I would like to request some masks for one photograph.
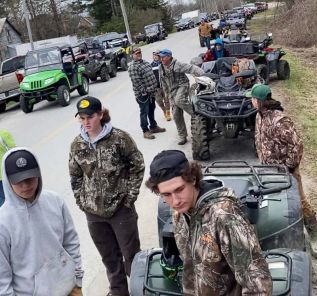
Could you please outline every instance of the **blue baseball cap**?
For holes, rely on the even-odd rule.
[[[160,50],[159,54],[161,57],[172,56],[172,51],[168,49],[162,49],[164,50]]]

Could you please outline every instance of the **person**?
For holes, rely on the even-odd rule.
[[[225,57],[229,57],[229,52],[224,47],[224,46],[223,42],[221,38],[217,38],[215,41],[215,45],[212,49],[208,49],[203,58],[204,63],[205,62],[217,60],[217,59]]]
[[[201,23],[198,28],[199,36],[203,41],[202,44],[206,45],[207,48],[210,49],[210,45],[211,35],[212,28],[211,27],[206,20],[206,19],[203,18],[201,21]]]
[[[173,224],[176,243],[183,261],[183,289],[184,295],[206,296],[213,295],[272,295],[272,282],[267,263],[262,256],[261,249],[253,227],[242,213],[239,202],[230,188],[224,188],[220,180],[202,181],[202,174],[200,166],[195,162],[190,163],[183,152],[178,150],[165,150],[155,156],[150,166],[150,175],[145,185],[155,193],[160,195],[173,210]]]
[[[262,164],[274,164],[285,165],[296,179],[301,200],[305,226],[311,237],[311,251],[313,256],[317,258],[317,224],[316,215],[307,199],[303,189],[299,167],[303,153],[303,142],[295,127],[294,121],[283,113],[283,109],[280,102],[272,98],[272,92],[269,86],[261,84],[255,84],[247,95],[248,97],[252,97],[252,105],[257,109],[255,137],[255,143],[257,154]]]
[[[169,100],[165,95],[161,86],[161,83],[159,75],[159,68],[161,64],[161,62],[159,54],[159,50],[157,50],[153,52],[153,60],[151,64],[154,73],[157,80],[157,88],[155,97],[156,101],[156,102],[160,107],[162,110],[167,121],[171,121],[171,117],[170,104]]]
[[[193,110],[192,105],[188,98],[189,94],[189,80],[186,74],[192,74],[196,76],[200,76],[204,74],[203,70],[197,66],[183,63],[173,58],[172,53],[169,49],[164,49],[160,51],[160,55],[162,63],[162,65],[159,70],[159,73],[163,90],[165,94],[168,98],[171,104],[173,117],[178,131],[179,139],[178,145],[182,145],[186,144],[187,140],[187,131],[183,113],[184,111],[193,117]]]
[[[159,133],[164,132],[167,130],[158,126],[155,120],[155,94],[157,87],[157,81],[152,69],[151,65],[146,61],[142,59],[142,53],[140,48],[134,48],[132,51],[132,56],[133,60],[128,69],[129,74],[133,87],[137,103],[139,104],[140,112],[140,118],[141,126],[143,133],[145,139],[155,139],[154,133]]]
[[[73,141],[70,148],[69,169],[71,185],[77,205],[85,213],[90,234],[94,243],[100,254],[107,271],[107,275],[110,285],[110,291],[108,296],[125,296],[129,295],[127,280],[127,275],[130,275],[131,265],[135,254],[140,251],[140,243],[137,222],[138,217],[134,204],[138,196],[144,173],[144,160],[134,141],[129,134],[111,125],[109,110],[103,108],[99,99],[89,96],[80,100],[77,104],[77,112],[75,116],[79,117],[80,125],[80,133]]]
[[[9,149],[15,147],[15,142],[12,135],[7,131],[2,129],[0,131],[0,208],[4,202],[5,199],[4,194],[2,182],[2,177],[1,170],[2,172],[1,166],[1,162],[4,155]]]
[[[0,295],[23,295],[27,296],[38,295],[46,295],[59,296],[63,295],[82,296],[81,288],[82,284],[83,272],[81,265],[80,245],[78,236],[68,209],[64,201],[57,193],[43,189],[43,181],[38,161],[31,151],[22,147],[16,147],[7,151],[2,160],[2,168],[3,184],[6,200],[0,210]]]

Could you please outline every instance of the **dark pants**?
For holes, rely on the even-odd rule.
[[[158,126],[154,118],[155,104],[155,97],[150,95],[151,96],[144,96],[137,98],[137,101],[139,105],[140,111],[140,125],[142,129],[143,133],[149,131],[149,129],[153,129]]]
[[[137,223],[137,214],[134,208],[133,209],[123,206],[110,218],[104,218],[86,213],[88,224],[89,232],[101,256],[107,271],[107,275],[110,285],[110,292],[115,295],[125,296],[129,295],[127,280],[127,274],[129,277],[131,270],[131,264],[136,253],[140,251],[140,244]]]
[[[208,49],[210,49],[210,44],[211,38],[209,37],[203,37],[204,44],[205,44]]]
[[[1,207],[5,200],[5,198],[4,194],[2,181],[0,181],[0,207]]]

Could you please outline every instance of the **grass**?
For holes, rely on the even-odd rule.
[[[280,84],[286,92],[290,100],[286,104],[287,111],[295,121],[299,124],[303,138],[305,150],[305,167],[309,166],[306,170],[312,175],[317,176],[317,120],[316,116],[317,112],[317,86],[315,82],[316,72],[315,70],[307,66],[298,58],[296,54],[290,51],[287,55],[287,60],[289,61],[291,69],[291,76],[289,80],[284,81]]]

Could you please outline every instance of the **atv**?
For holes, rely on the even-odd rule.
[[[202,77],[196,78],[196,83],[191,86],[190,99],[193,105],[195,115],[191,118],[192,148],[193,158],[196,160],[208,160],[210,156],[209,141],[217,134],[223,135],[226,138],[236,138],[240,134],[244,132],[254,132],[256,111],[252,105],[251,98],[246,98],[246,92],[257,82],[257,73],[253,60],[246,60],[248,65],[245,70],[240,69],[237,73],[233,74],[232,69],[240,63],[238,59],[230,57],[222,58],[212,62],[203,63],[202,68],[207,73]]]
[[[162,24],[163,23],[157,23],[149,25],[148,25],[144,27],[145,37],[147,44],[157,41],[165,40],[165,39],[167,36],[167,34]]]
[[[91,81],[96,81],[99,76],[102,82],[108,81],[112,75],[113,78],[113,73],[116,73],[116,64],[114,60],[106,59],[105,57],[105,53],[103,50],[95,51],[90,50],[86,42],[81,42],[73,47],[75,58],[77,62],[85,66],[85,71],[84,73],[88,76]]]
[[[273,42],[271,33],[269,33],[265,39],[261,42],[253,40],[246,40],[246,42],[230,43],[225,43],[224,46],[228,51],[231,56],[241,58],[241,57],[252,58],[257,66],[258,75],[262,78],[264,83],[267,84],[269,83],[270,75],[276,73],[279,80],[285,80],[289,79],[290,75],[290,67],[288,61],[281,58],[287,54],[282,48],[276,48],[276,49],[269,47]]]
[[[224,161],[213,163],[203,169],[204,180],[208,182],[218,182],[219,186],[224,186],[232,188],[239,199],[243,210],[250,223],[254,226],[266,261],[273,280],[273,296],[291,295],[310,296],[312,289],[311,285],[312,280],[311,257],[305,252],[304,225],[300,198],[296,181],[289,173],[287,168],[283,166],[255,165],[252,166],[243,161]],[[169,206],[160,198],[158,205],[158,214],[157,219],[160,248],[141,251],[135,255],[132,265],[130,282],[131,296],[149,295],[182,296],[182,262],[174,238],[172,220],[172,212]]]
[[[88,76],[86,76],[84,66],[79,64],[76,60],[71,46],[67,45],[63,46],[55,46],[44,49],[40,49],[28,52],[25,59],[25,76],[20,85],[21,94],[20,99],[20,105],[23,112],[28,113],[32,112],[35,104],[43,100],[52,101],[58,101],[61,106],[66,106],[70,104],[70,93],[76,89],[81,96],[88,94],[89,88]]]

